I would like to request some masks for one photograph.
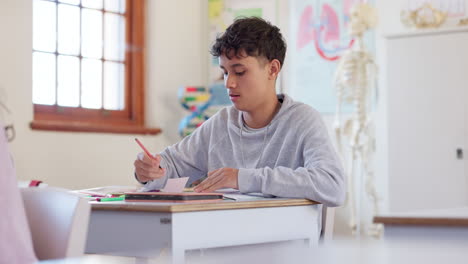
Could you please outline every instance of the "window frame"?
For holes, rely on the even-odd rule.
[[[126,61],[125,68],[125,106],[123,110],[91,109],[79,107],[68,107],[56,105],[49,105],[33,104],[34,114],[34,118],[30,125],[31,129],[61,131],[92,132],[103,132],[133,134],[157,134],[162,131],[158,128],[149,128],[145,127],[145,104],[144,99],[145,91],[144,87],[145,69],[144,53],[145,49],[145,8],[144,4],[145,0],[127,0],[125,16],[126,17],[125,56]],[[81,3],[78,7],[82,8]],[[56,0],[54,2],[58,4]]]

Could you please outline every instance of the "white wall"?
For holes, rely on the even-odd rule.
[[[136,135],[123,135],[100,133],[47,132],[29,129],[29,122],[33,119],[32,96],[32,60],[31,56],[32,44],[32,0],[1,0],[0,5],[0,34],[2,38],[0,42],[0,89],[9,96],[6,101],[13,113],[17,137],[11,146],[19,180],[39,179],[51,185],[74,189],[105,185],[130,185],[135,183],[133,179],[133,163],[136,153],[140,151],[133,139]],[[163,133],[156,136],[139,136],[152,151],[161,151],[163,147],[176,142],[179,138],[176,133],[178,122],[185,113],[177,102],[177,88],[183,85],[204,85],[206,76],[206,53],[208,49],[204,43],[205,35],[205,5],[203,0],[190,1],[178,0],[150,0],[147,6],[148,30],[147,49],[147,89],[146,100],[147,122],[150,126],[162,128]]]
[[[389,114],[397,112],[402,109],[402,102],[406,99],[411,97],[411,92],[416,91],[418,87],[401,95],[401,100],[395,100],[389,101],[389,93],[395,94],[396,87],[391,87],[389,83],[396,83],[400,81],[404,84],[410,83],[410,79],[402,81],[402,74],[394,74],[391,80],[387,78],[389,58],[386,53],[389,47],[384,46],[389,43],[387,37],[424,31],[416,29],[404,27],[400,21],[400,10],[406,5],[407,0],[388,1],[384,0],[376,0],[379,13],[380,23],[377,34],[377,60],[380,68],[379,81],[380,98],[377,114],[377,177],[380,181],[379,185],[383,198],[383,211],[390,211],[413,210],[422,208],[449,207],[457,204],[444,202],[436,196],[425,194],[421,191],[425,188],[437,188],[437,190],[447,190],[445,196],[451,197],[456,192],[448,183],[444,186],[440,185],[425,186],[436,178],[430,178],[429,173],[418,174],[414,173],[408,180],[399,173],[395,173],[397,169],[406,166],[405,171],[409,172],[416,167],[417,163],[423,163],[418,160],[410,165],[406,162],[395,162],[396,158],[400,158],[414,150],[404,149],[409,146],[395,145],[403,140],[394,133],[387,132],[408,129],[407,135],[415,131],[425,131],[420,128],[431,123],[427,120],[423,123],[414,123],[409,126],[403,126],[404,122],[395,122],[395,117],[389,120]],[[425,42],[426,48],[433,49],[432,58],[426,58],[427,61],[442,61],[447,58],[447,53],[439,58],[433,56],[441,56],[440,48],[435,45],[438,36],[434,35],[431,40]],[[438,31],[456,27],[459,18],[449,18],[440,29],[434,29]],[[435,93],[440,91],[430,90],[429,86],[424,86],[425,94],[419,94],[423,100],[433,97]],[[444,70],[450,73],[457,70],[456,66],[462,62],[453,61],[453,63],[445,63]],[[405,195],[405,188],[418,185],[413,183],[419,178],[425,178],[419,183],[421,185]],[[440,99],[437,106],[431,109],[451,109],[452,104],[444,105]],[[404,58],[399,58],[392,55],[391,59],[395,63],[405,65]],[[439,159],[438,162],[441,167],[449,167],[448,171],[452,168],[450,164]],[[448,131],[443,136],[451,138],[444,140],[444,144],[449,144],[447,140],[452,140],[451,134],[455,131]],[[423,108],[418,106],[412,109],[410,116],[417,114]],[[412,70],[428,70],[422,67],[413,67]],[[433,132],[429,133],[423,133],[418,139],[425,137]],[[437,175],[448,179],[454,175]],[[457,95],[466,97],[466,93],[460,91]],[[393,159],[390,155],[389,148],[393,149]],[[416,155],[422,160],[426,160],[423,155]],[[447,119],[459,118],[458,114],[457,117],[446,116]],[[468,6],[468,0],[464,0],[466,8]],[[427,118],[433,114],[426,112]],[[436,156],[431,153],[422,153],[427,155]],[[465,169],[465,180],[468,181],[467,175]],[[425,142],[432,146],[432,142]],[[465,156],[465,165],[468,163]],[[438,126],[443,126],[439,121]],[[397,150],[401,154],[395,154]],[[394,66],[393,69],[399,68]],[[439,114],[441,111],[436,110]],[[402,127],[394,127],[398,125]],[[465,135],[465,143],[467,139]]]

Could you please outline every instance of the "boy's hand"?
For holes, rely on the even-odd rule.
[[[208,178],[194,188],[194,191],[199,192],[212,192],[222,188],[231,188],[238,189],[238,169],[232,168],[221,168],[216,170],[215,170],[208,173]]]
[[[155,159],[150,158],[144,153],[140,153],[134,163],[136,176],[139,181],[143,182],[147,182],[156,179],[162,178],[165,174],[166,170],[160,167],[161,156],[156,154]]]

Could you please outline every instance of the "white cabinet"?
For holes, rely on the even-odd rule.
[[[401,211],[419,209],[453,207],[468,204],[468,177],[466,172],[468,156],[467,140],[468,136],[467,126],[468,84],[468,29],[436,31],[424,34],[390,36],[385,39],[384,58],[381,68],[385,82],[386,106],[386,120],[388,176],[388,210],[393,211]],[[457,156],[457,149],[463,152],[463,158]]]

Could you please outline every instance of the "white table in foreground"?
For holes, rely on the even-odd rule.
[[[295,240],[304,240],[311,245],[318,244],[320,223],[319,219],[321,206],[315,202],[304,199],[269,199],[265,200],[244,202],[234,201],[225,201],[210,203],[178,204],[138,202],[92,202],[92,211],[90,219],[86,249],[86,253],[92,253],[149,258],[157,256],[166,250],[172,255],[173,262],[180,263],[184,261],[185,250],[254,244],[261,243]]]
[[[384,225],[384,236],[386,239],[409,240],[435,239],[468,242],[468,207],[462,207],[458,208],[442,209],[388,214],[374,217],[374,223],[380,223]]]

